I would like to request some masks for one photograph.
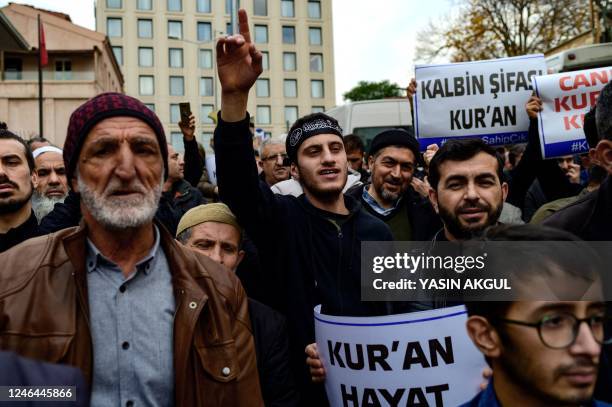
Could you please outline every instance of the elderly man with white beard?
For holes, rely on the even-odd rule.
[[[63,202],[68,194],[68,188],[65,167],[62,154],[62,150],[54,146],[42,146],[33,151],[33,155],[35,162],[35,167],[33,180],[34,190],[32,197],[32,208],[39,223],[41,222],[42,218],[52,211],[56,203]]]
[[[162,225],[153,220],[168,171],[167,143],[162,125],[156,115],[137,99],[119,93],[105,93],[85,102],[71,116],[63,152],[67,178],[73,190],[79,194],[83,219],[80,226],[30,240],[1,254],[0,318],[5,335],[0,347],[28,357],[73,365],[80,368],[91,386],[91,405],[212,406],[245,405],[262,406],[253,340],[244,290],[235,276],[204,255],[194,252],[175,241]]]

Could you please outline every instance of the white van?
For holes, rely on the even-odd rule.
[[[563,51],[546,57],[546,64],[550,73],[555,73],[572,71],[602,67],[612,66],[612,43],[600,43],[602,44],[587,45]]]
[[[369,147],[372,140],[377,134],[386,129],[395,128],[402,128],[412,130],[412,118],[410,110],[410,104],[407,98],[393,98],[391,99],[386,99],[352,102],[331,109],[325,113],[337,120],[342,128],[345,135],[350,134],[354,134],[360,137],[364,143],[366,150],[369,151]]]

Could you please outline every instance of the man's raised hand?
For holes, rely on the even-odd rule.
[[[245,96],[263,70],[262,65],[262,54],[255,47],[251,40],[248,24],[248,19],[245,9],[240,9],[238,13],[240,33],[234,35],[219,39],[216,46],[218,72],[223,95],[240,95]]]

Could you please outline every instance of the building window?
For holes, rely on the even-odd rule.
[[[139,76],[139,94],[142,95],[153,95],[154,93],[154,80],[153,76]]]
[[[295,27],[291,26],[283,26],[282,29],[282,39],[283,43],[290,44],[295,44]]]
[[[211,77],[201,77],[200,80],[200,96],[212,96],[214,95],[213,90],[213,78]]]
[[[183,66],[183,49],[181,48],[169,48],[169,67],[174,68],[182,68]]]
[[[72,65],[70,60],[55,60],[55,80],[72,80]]]
[[[322,39],[321,28],[315,27],[310,27],[309,30],[309,41],[310,45],[322,45]]]
[[[214,110],[214,106],[210,104],[202,104],[200,107],[200,122],[206,124],[214,124],[214,122],[209,116],[213,111]]]
[[[294,1],[292,0],[281,0],[281,16],[284,17],[295,17],[294,5]]]
[[[120,46],[113,46],[112,49],[116,60],[119,65],[123,65],[123,48]]]
[[[174,124],[178,124],[179,123],[181,119],[180,114],[180,108],[178,104],[170,104],[170,123]]]
[[[138,19],[138,37],[141,38],[152,38],[153,36],[153,24],[151,19]]]
[[[321,113],[325,112],[325,107],[323,106],[312,106],[312,108],[311,112],[314,113]]]
[[[321,5],[319,0],[309,0],[308,3],[308,16],[309,18],[313,18],[320,19],[321,17]]]
[[[289,128],[298,118],[298,107],[296,106],[285,106],[284,113],[284,118],[285,122],[288,126]]]
[[[258,79],[256,82],[256,96],[259,97],[269,97],[270,95],[269,79]]]
[[[23,65],[23,61],[18,58],[6,58],[4,62],[4,80],[22,80]]]
[[[255,43],[267,43],[268,41],[268,29],[266,25],[255,25]]]
[[[211,23],[207,22],[198,22],[197,25],[197,40],[201,42],[208,42],[212,41],[212,36]]]
[[[152,10],[152,0],[138,0],[137,3],[137,9],[140,10]]]
[[[196,0],[196,8],[197,12],[202,13],[211,13],[211,0]]]
[[[296,61],[296,53],[292,52],[284,52],[283,55],[283,70],[286,71],[296,71],[297,66]]]
[[[226,0],[225,3],[225,13],[229,15],[232,7],[232,0]]]
[[[259,124],[270,124],[271,122],[271,110],[270,106],[257,106],[256,111],[256,122]]]
[[[145,106],[151,110],[151,111],[155,112],[155,104],[145,104]]]
[[[253,14],[255,15],[262,16],[267,16],[267,0],[253,0],[254,4],[254,10]]]
[[[181,132],[178,132],[175,131],[171,132],[171,144],[174,150],[180,154],[184,153],[184,147],[183,136]]]
[[[323,80],[311,80],[311,97],[314,98],[323,98],[324,96],[324,84]]]
[[[285,79],[284,82],[284,96],[286,97],[293,98],[297,97],[297,80],[293,79]]]
[[[138,52],[138,56],[139,66],[144,67],[152,67],[154,63],[153,62],[154,58],[153,57],[153,48],[147,47],[139,47]]]
[[[122,19],[120,18],[108,18],[107,21],[107,35],[110,37],[122,37]]]
[[[262,51],[262,66],[263,70],[269,70],[269,55],[267,51]]]
[[[167,0],[167,10],[169,11],[178,12],[182,11],[182,0]]]
[[[169,81],[169,87],[170,95],[173,96],[183,96],[184,94],[184,77],[182,76],[170,76]]]
[[[213,65],[212,56],[212,50],[204,49],[200,49],[199,52],[199,68],[206,69],[212,69]]]
[[[171,39],[182,39],[182,22],[180,21],[168,21],[168,38]]]
[[[106,8],[111,9],[121,9],[122,7],[122,0],[106,0]]]
[[[310,71],[313,72],[322,72],[323,70],[323,55],[321,54],[310,54]]]

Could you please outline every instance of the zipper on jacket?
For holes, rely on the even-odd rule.
[[[328,219],[334,226],[337,230],[337,234],[339,246],[338,262],[337,271],[336,281],[339,301],[340,301],[340,312],[343,312],[343,300],[340,288],[341,284],[342,262],[343,251],[342,248],[342,243],[343,235],[341,227],[337,223],[330,219]]]

